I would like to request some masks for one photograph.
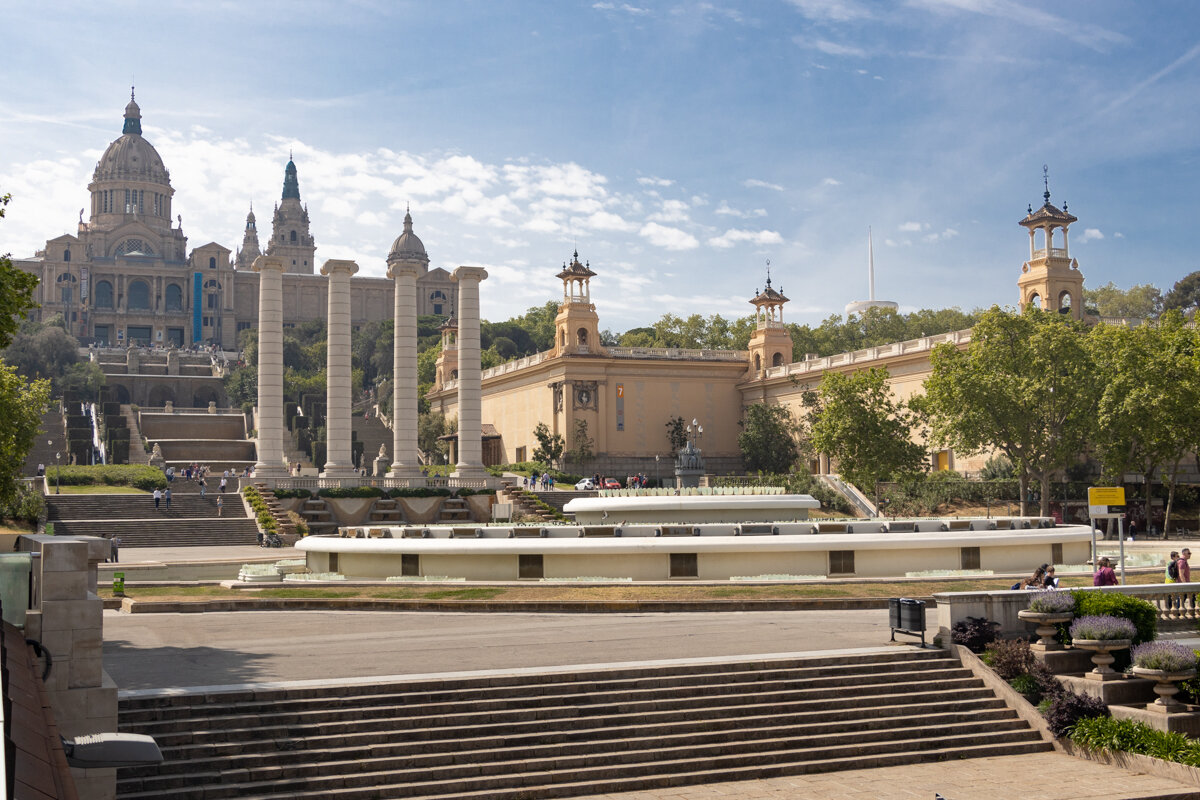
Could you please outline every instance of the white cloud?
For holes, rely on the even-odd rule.
[[[867,18],[871,16],[865,7],[855,0],[790,0],[791,4],[804,16],[810,19],[823,21],[844,22]]]
[[[817,51],[830,56],[866,57],[868,53],[862,48],[854,45],[835,42],[826,39],[797,36],[793,38],[793,42],[803,48]]]
[[[752,231],[754,230],[730,229],[720,236],[709,238],[706,243],[710,246],[724,249],[733,247],[740,243],[750,243],[756,245],[769,245],[782,244],[783,240],[778,232],[767,230]]]
[[[637,224],[611,212],[603,211],[597,211],[585,217],[572,217],[572,223],[586,229],[601,231],[632,231],[637,229]]]
[[[842,182],[834,178],[830,177],[826,177],[826,178],[822,180],[821,185],[826,186],[836,186],[841,185]]]
[[[610,2],[595,2],[592,6],[593,9],[608,11],[621,11],[636,16],[642,16],[650,13],[649,9],[636,7],[626,3],[618,4]]]
[[[929,224],[910,221],[899,225],[897,229],[902,232],[919,232],[929,228]]]
[[[747,218],[766,217],[768,212],[762,208],[758,208],[744,211],[730,207],[727,202],[723,201],[713,212],[719,215],[741,218]]]
[[[699,247],[699,241],[692,235],[680,229],[661,225],[654,222],[648,222],[639,230],[639,234],[653,245],[670,250],[690,250]]]
[[[684,222],[689,220],[688,210],[689,206],[683,201],[674,199],[663,201],[660,205],[660,211],[650,215],[647,219],[652,221],[665,222]]]
[[[778,184],[772,183],[758,179],[747,179],[743,181],[743,186],[750,188],[763,188],[775,191],[783,191],[784,187]]]
[[[1082,235],[1077,241],[1081,243],[1085,243],[1089,241],[1098,240],[1103,240],[1105,237],[1103,233],[1098,229],[1094,228],[1086,228]]]
[[[1067,19],[1050,13],[1040,8],[1010,0],[909,0],[909,5],[921,7],[936,13],[968,12],[997,18],[1043,31],[1053,31],[1075,42],[1098,52],[1108,52],[1115,45],[1129,44],[1129,38],[1123,34],[1077,19]]]
[[[643,177],[639,177],[637,180],[640,185],[649,186],[668,187],[674,184],[674,180],[651,176],[645,176]]]
[[[923,240],[927,242],[935,242],[956,237],[958,235],[958,231],[952,228],[948,228],[940,233],[936,232],[928,234],[923,237]]]
[[[1124,234],[1120,232],[1116,232],[1113,234],[1115,239],[1116,238],[1125,238]]]

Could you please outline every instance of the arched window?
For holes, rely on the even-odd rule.
[[[182,311],[182,300],[183,294],[180,286],[172,283],[167,285],[165,293],[165,311]]]
[[[458,371],[456,370],[452,370],[451,373],[451,380],[457,380],[458,378]]]
[[[761,358],[759,354],[754,354],[754,370],[756,373],[761,371]]]
[[[153,255],[153,249],[141,239],[134,238],[125,240],[119,244],[115,251],[116,255]]]
[[[1072,307],[1072,297],[1069,291],[1064,291],[1060,294],[1058,306],[1061,313],[1069,313]]]
[[[777,367],[783,365],[783,354],[778,352],[773,355],[772,362],[772,367]]]
[[[149,286],[145,281],[139,280],[135,280],[129,284],[128,291],[128,301],[127,305],[129,310],[148,310],[151,308],[150,299],[150,291]]]
[[[1030,302],[1034,307],[1038,309],[1042,309],[1042,299],[1040,295],[1035,293],[1030,298]]]
[[[215,257],[209,257],[209,269],[215,269],[217,265]]]
[[[96,283],[93,296],[96,307],[109,309],[113,308],[113,288],[112,283],[106,280],[101,280]]]
[[[584,346],[588,345],[588,331],[584,328],[578,328],[577,334],[578,344]]]
[[[290,233],[290,243],[297,243],[297,233],[294,229]]]

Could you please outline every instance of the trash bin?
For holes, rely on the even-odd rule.
[[[904,627],[901,623],[901,614],[900,610],[901,604],[901,598],[889,598],[889,625],[892,630],[899,629]]]
[[[925,632],[926,622],[924,601],[906,598],[889,598],[889,625],[891,629],[891,641],[895,641],[895,633],[898,632],[921,637],[922,646],[925,647]]]

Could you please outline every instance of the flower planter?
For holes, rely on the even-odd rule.
[[[1074,616],[1073,612],[1040,612],[1029,610],[1018,611],[1018,617],[1023,620],[1037,624],[1036,632],[1039,637],[1038,641],[1031,645],[1031,649],[1043,651],[1054,651],[1063,650],[1064,646],[1054,639],[1058,624],[1069,622]]]
[[[1131,639],[1073,639],[1073,647],[1094,651],[1091,661],[1095,666],[1093,670],[1085,674],[1087,679],[1104,681],[1118,679],[1123,676],[1110,668],[1115,659],[1110,652],[1129,648],[1131,644]]]
[[[1146,709],[1163,713],[1170,713],[1186,711],[1187,707],[1173,698],[1180,689],[1175,685],[1177,681],[1186,680],[1196,676],[1196,670],[1173,672],[1134,666],[1131,671],[1137,676],[1151,679],[1155,681],[1154,691],[1158,695],[1158,699],[1152,703],[1147,704]]]

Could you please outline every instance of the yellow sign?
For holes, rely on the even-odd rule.
[[[623,384],[617,384],[617,398],[623,398],[624,394],[624,389]]]
[[[1090,487],[1088,490],[1088,502],[1089,506],[1121,506],[1125,505],[1125,491],[1123,487]]]

